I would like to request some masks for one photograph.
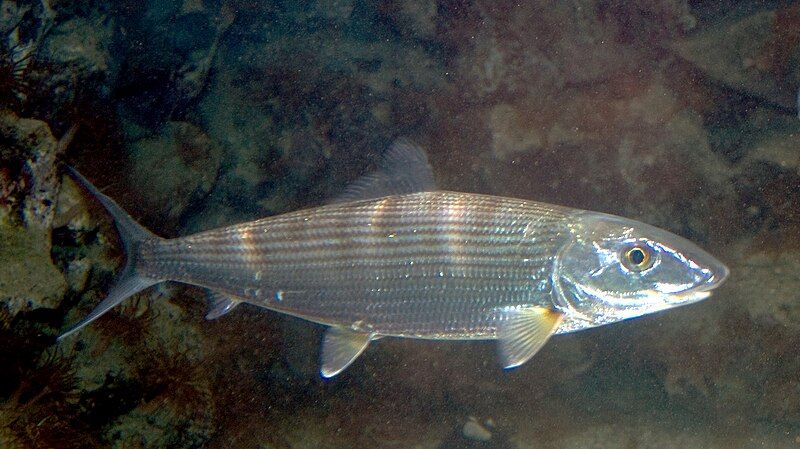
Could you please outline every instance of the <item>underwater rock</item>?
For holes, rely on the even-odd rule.
[[[785,108],[795,110],[797,87],[800,82],[800,46],[795,35],[800,24],[800,10],[795,6],[787,6],[784,10],[759,12],[731,22],[716,24],[694,36],[676,42],[671,46],[678,55],[693,64],[710,77],[736,90],[744,92]]]
[[[68,176],[64,176],[57,199],[56,215],[53,222],[51,258],[55,264],[62,272],[71,291],[80,292],[85,290],[93,271],[97,272],[99,267],[103,267],[101,271],[111,271],[115,265],[115,261],[106,254],[108,242],[98,235],[98,221],[103,218],[93,214],[96,209],[88,207],[88,200],[84,192]]]
[[[334,46],[319,47],[315,42],[325,37],[317,34],[276,36],[266,43],[252,44],[236,56],[222,50],[217,62],[220,66],[198,108],[209,135],[226,150],[226,164],[212,199],[213,207],[237,207],[240,220],[291,210],[336,195],[346,182],[360,173],[370,157],[376,159],[387,147],[393,134],[402,131],[385,125],[394,123],[400,115],[410,117],[409,129],[419,122],[422,105],[417,101],[393,102],[389,111],[380,108],[387,104],[387,98],[395,98],[399,86],[407,86],[415,92],[426,91],[441,82],[441,76],[433,70],[431,58],[419,49],[405,52],[394,42],[363,44],[347,36],[337,39]],[[264,60],[262,54],[271,54],[270,60]],[[408,113],[398,104],[409,105]]]
[[[529,404],[538,403],[554,393],[558,387],[578,381],[583,376],[595,369],[596,357],[591,351],[591,346],[580,335],[574,336],[556,336],[537,356],[535,369],[503,370],[498,361],[495,342],[462,342],[442,343],[407,341],[399,339],[385,339],[369,348],[364,355],[363,369],[367,372],[366,376],[381,379],[381,384],[393,391],[402,391],[407,400],[437,404],[446,403],[450,406],[493,414],[497,404]],[[348,369],[362,369],[357,365]]]
[[[740,279],[737,283],[736,296],[737,304],[744,308],[757,326],[775,327],[793,334],[793,339],[800,340],[800,279],[792,274],[800,273],[800,252],[783,251],[779,254],[761,253],[755,253],[741,262],[741,272]],[[765,296],[765,300],[755,301],[749,299],[760,295]],[[800,367],[800,363],[795,363]]]
[[[437,449],[478,449],[482,448],[491,449],[514,449],[519,446],[513,444],[505,432],[499,429],[495,428],[494,422],[491,418],[481,421],[471,415],[463,425],[460,432],[454,431],[441,442]]]
[[[472,101],[479,100],[484,101],[496,98],[515,97],[534,90],[540,95],[545,95],[562,87],[565,82],[557,64],[535,47],[522,46],[520,42],[513,44],[496,35],[497,31],[490,29],[479,29],[473,46],[463,52],[457,63],[456,71],[469,87],[462,92]]]
[[[217,17],[213,19],[214,25],[213,38],[207,49],[196,49],[189,54],[185,62],[178,69],[173,81],[172,94],[175,98],[175,102],[172,107],[171,117],[175,119],[185,116],[207,86],[211,69],[219,48],[221,40],[230,26],[236,18],[236,14],[232,8],[227,5],[223,4]],[[178,19],[196,19],[189,23],[186,28],[202,29],[206,27],[211,28],[210,19],[204,15],[186,13]],[[184,7],[197,8],[184,2]],[[205,34],[211,34],[210,30]],[[193,46],[198,43],[192,42]]]
[[[353,12],[355,6],[353,0],[316,0],[314,4],[314,9],[313,14],[325,19],[338,23],[346,23],[350,18]]]
[[[488,121],[491,132],[491,148],[493,157],[502,161],[509,161],[521,153],[536,153],[542,150],[546,138],[539,127],[531,123],[532,119],[530,115],[524,113],[514,106],[509,104],[498,104],[491,109]]]
[[[800,160],[797,149],[800,142],[796,133],[769,136],[755,146],[744,160],[739,164],[736,178],[741,207],[746,211],[749,219],[751,234],[756,234],[764,248],[772,248],[777,251],[800,248],[800,181]]]
[[[41,308],[55,308],[60,304],[67,289],[67,284],[62,273],[54,266],[50,257],[50,246],[45,234],[40,230],[0,223],[0,254],[2,258],[0,265],[0,301],[13,316],[22,311],[29,311]]]
[[[636,42],[645,46],[651,46],[660,47],[665,41],[692,31],[697,25],[698,20],[693,13],[692,9],[699,9],[685,0],[638,0],[634,2],[623,0],[608,0],[600,2],[588,2],[581,7],[586,8],[595,7],[601,22],[612,21],[616,26],[617,40],[628,43]]]
[[[691,448],[720,449],[729,448],[730,444],[720,432],[710,432],[688,426],[677,428],[664,428],[662,423],[647,421],[633,424],[605,423],[588,426],[581,426],[573,432],[562,433],[555,436],[556,441],[545,447],[551,448],[580,449],[642,448],[653,449],[682,449]],[[739,448],[755,449],[760,446],[760,442],[750,445],[735,446]],[[777,441],[773,440],[767,446],[776,448],[785,446],[773,446]]]
[[[56,75],[76,77],[78,82],[85,82],[90,79],[108,83],[113,82],[112,71],[118,63],[110,53],[111,40],[113,35],[113,30],[110,23],[103,21],[101,17],[93,18],[74,17],[61,23],[50,31],[48,38],[44,41],[42,49],[43,60],[63,69],[51,71],[52,83],[74,82],[73,80],[60,78],[56,79]]]
[[[493,437],[490,429],[494,426],[489,425],[489,421],[483,424],[478,421],[476,417],[469,417],[462,429],[462,435],[469,440],[480,441],[488,441]]]
[[[169,121],[184,121],[188,119],[207,86],[212,68],[225,33],[236,17],[236,10],[226,2],[206,5],[198,1],[139,2],[135,7],[121,8],[117,26],[125,31],[127,39],[119,39],[118,59],[123,67],[115,87],[118,111],[122,119],[126,121],[127,131],[136,130],[128,135],[133,140],[142,137],[142,133],[157,133]]]
[[[145,447],[200,447],[214,431],[213,422],[215,406],[210,386],[214,378],[209,369],[200,369],[203,363],[209,363],[208,354],[214,342],[206,340],[199,330],[205,324],[198,314],[187,313],[186,307],[169,300],[170,296],[177,297],[186,294],[182,289],[168,290],[156,288],[144,292],[129,300],[79,333],[59,343],[60,349],[70,354],[76,383],[81,392],[81,415],[75,418],[85,422],[92,422],[96,433],[112,447],[124,447],[129,441],[142,441]],[[95,303],[102,297],[103,291],[89,290],[84,295]],[[73,321],[85,315],[87,307],[69,314],[68,320]]]
[[[718,95],[711,96],[705,100],[710,102],[709,107],[701,107],[705,127],[709,134],[709,142],[714,152],[723,156],[732,163],[737,164],[748,157],[749,153],[768,141],[778,139],[782,136],[800,131],[800,120],[792,113],[791,115],[765,104],[762,100],[751,96],[745,93],[736,93],[724,88],[725,92]]]
[[[544,102],[536,96],[524,97],[483,110],[483,119],[490,141],[491,154],[485,154],[480,166],[482,177],[493,193],[533,199],[633,217],[694,237],[731,239],[742,227],[741,211],[733,205],[738,199],[733,186],[730,163],[711,150],[701,115],[683,107],[677,94],[668,88],[660,76],[644,80],[620,80],[623,86],[613,84],[605,91],[570,89]],[[708,222],[710,207],[724,223]],[[697,191],[710,192],[707,196],[698,196]]]
[[[595,13],[602,8],[590,2],[543,4],[532,2],[503,2],[463,4],[457,16],[448,23],[444,33],[459,53],[455,72],[468,83],[464,95],[473,100],[511,99],[519,95],[552,96],[564,86],[588,85],[609,80],[621,73],[632,73],[643,70],[636,63],[643,59],[639,47],[617,37],[625,25],[619,25],[610,17],[603,17]],[[644,33],[660,24],[652,24]]]
[[[46,118],[54,130],[62,130],[79,123],[86,132],[95,127],[107,126],[112,117],[102,115],[111,94],[122,62],[113,55],[115,25],[101,6],[92,5],[72,11],[70,7],[53,11],[50,25],[42,22],[40,38],[34,42],[35,51],[31,56],[31,63],[26,75],[28,97],[24,109],[35,115]]]
[[[752,160],[769,162],[777,165],[786,170],[795,172],[800,174],[800,142],[800,132],[772,136],[761,142],[750,152],[749,156]]]
[[[8,111],[0,111],[0,138],[4,142],[0,149],[0,160],[4,161],[0,169],[0,254],[3,258],[0,268],[0,296],[13,316],[19,312],[37,309],[42,307],[55,308],[65,293],[67,285],[62,273],[54,266],[50,256],[50,232],[55,212],[56,197],[59,183],[55,164],[58,154],[63,148],[52,135],[46,123],[36,120],[20,118]]]
[[[3,1],[0,5],[0,104],[3,108],[7,105],[18,105],[26,99],[28,87],[27,70],[30,64],[31,56],[35,49],[34,40],[22,41],[20,27],[24,18],[30,10],[30,5],[20,5],[13,1]]]
[[[260,190],[268,174],[265,169],[275,157],[274,139],[277,134],[275,119],[265,108],[258,107],[253,101],[253,96],[243,84],[235,70],[221,70],[210,82],[207,94],[200,101],[198,108],[205,124],[203,128],[213,141],[223,148],[225,162],[215,188],[198,217],[190,222],[190,229],[196,231],[248,220],[264,213],[257,208],[257,201],[262,195]]]
[[[388,0],[381,3],[380,10],[381,15],[387,18],[393,26],[393,27],[403,38],[422,39],[434,39],[436,34],[437,22],[437,3],[423,0]]]
[[[730,173],[730,168],[724,159],[712,152],[709,146],[707,133],[702,126],[702,120],[695,112],[684,110],[666,118],[664,122],[649,124],[633,103],[632,110],[643,126],[643,134],[628,129],[619,144],[618,163],[619,173],[637,207],[625,210],[626,214],[636,214],[647,218],[649,222],[679,230],[685,235],[698,239],[729,239],[735,236],[729,222],[741,223],[741,218],[734,208],[737,200]],[[696,191],[710,192],[703,199],[695,197]],[[717,222],[709,221],[708,210],[713,210]],[[645,104],[641,111],[649,111],[655,104]]]
[[[637,61],[643,60],[639,48],[616,38],[618,33],[616,27],[595,14],[592,2],[575,5],[558,2],[555,6],[547,5],[545,36],[543,50],[557,66],[566,83],[573,84],[583,84],[605,80],[620,72],[633,72],[640,69]],[[527,26],[528,33],[536,32],[534,36],[541,35],[541,30]]]
[[[66,136],[65,142],[61,145],[53,136],[48,125],[42,121],[20,118],[10,111],[0,111],[0,136],[4,143],[0,149],[0,160],[5,161],[0,170],[0,220],[11,221],[21,218],[27,226],[49,232],[54,214],[55,200],[58,190],[59,179],[56,173],[56,159],[63,150],[71,135]]]
[[[147,313],[152,315],[150,337],[150,342],[156,342],[165,354],[170,357],[181,357],[188,367],[195,365],[203,360],[207,351],[205,340],[202,331],[203,326],[208,325],[206,321],[197,320],[196,314],[189,313],[183,305],[173,303],[168,299],[172,296],[177,297],[187,293],[178,287],[175,292],[169,292],[165,293],[157,291],[150,295]],[[202,294],[200,298],[190,298],[194,303],[202,309]],[[131,319],[140,319],[134,315]]]
[[[111,423],[105,433],[106,440],[111,443],[110,447],[122,449],[130,447],[130,443],[134,441],[140,442],[141,446],[149,448],[200,447],[207,443],[214,430],[214,410],[213,397],[208,376],[184,366],[173,365],[169,367],[174,370],[190,370],[182,374],[162,372],[170,377],[160,378],[144,373],[141,378],[150,383],[142,387],[155,394]]]
[[[6,36],[14,30],[19,25],[23,18],[30,10],[30,5],[20,5],[16,0],[3,0],[0,4],[0,35]]]
[[[131,183],[139,188],[141,203],[136,206],[148,217],[157,218],[162,230],[176,231],[186,217],[186,213],[206,198],[215,185],[221,162],[222,153],[218,146],[199,128],[187,122],[168,122],[158,136],[141,139],[130,144],[128,148],[132,167],[129,177]]]

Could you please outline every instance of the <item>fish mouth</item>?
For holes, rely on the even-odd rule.
[[[717,262],[713,269],[703,270],[708,272],[705,280],[696,286],[672,297],[668,299],[668,302],[674,304],[685,304],[699,301],[708,298],[714,289],[718,288],[721,284],[725,282],[731,272],[724,264]]]

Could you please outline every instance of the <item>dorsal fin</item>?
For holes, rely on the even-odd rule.
[[[433,173],[426,154],[422,148],[405,138],[397,139],[385,154],[377,170],[361,177],[348,186],[344,193],[334,199],[331,203],[338,203],[378,198],[393,195],[430,191],[436,189]]]

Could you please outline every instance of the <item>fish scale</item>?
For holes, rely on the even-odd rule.
[[[228,293],[247,302],[328,325],[351,326],[357,322],[370,326],[371,331],[383,335],[428,338],[462,338],[468,330],[475,339],[495,337],[491,309],[534,301],[551,307],[549,273],[566,215],[561,208],[516,200],[493,200],[482,195],[452,192],[423,192],[364,202],[337,204],[262,220],[242,226],[228,227],[170,241],[170,245],[142,246],[139,258],[143,274],[184,282]],[[277,292],[284,292],[280,301],[276,300]]]
[[[172,280],[208,288],[212,304],[207,319],[219,318],[244,302],[328,325],[322,344],[320,375],[334,377],[360,355],[372,339],[389,336],[435,339],[497,339],[500,359],[505,368],[517,367],[532,357],[553,334],[571,332],[627,319],[704,299],[728,277],[728,269],[706,252],[681,237],[639,222],[599,213],[510,198],[436,190],[427,157],[421,149],[403,140],[395,142],[376,171],[361,178],[328,205],[212,230],[177,239],[160,239],[133,221],[129,215],[74,170],[71,174],[112,213],[127,255],[126,263],[107,297],[59,340],[87,325],[131,295],[161,281]]]

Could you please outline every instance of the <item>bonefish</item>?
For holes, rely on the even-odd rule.
[[[72,175],[112,214],[126,251],[126,264],[104,300],[80,322],[58,338],[62,339],[87,325],[136,292],[163,281],[175,281],[206,288],[211,293],[209,319],[218,318],[245,302],[328,326],[321,346],[321,375],[332,378],[352,363],[374,339],[386,336],[442,340],[497,340],[502,367],[512,368],[527,362],[553,334],[567,333],[627,319],[703,300],[729,276],[727,267],[687,239],[646,224],[615,216],[520,199],[436,190],[428,158],[420,148],[401,139],[388,150],[378,170],[357,180],[344,194],[329,204],[172,239],[159,238],[139,225],[114,202],[72,169]]]

